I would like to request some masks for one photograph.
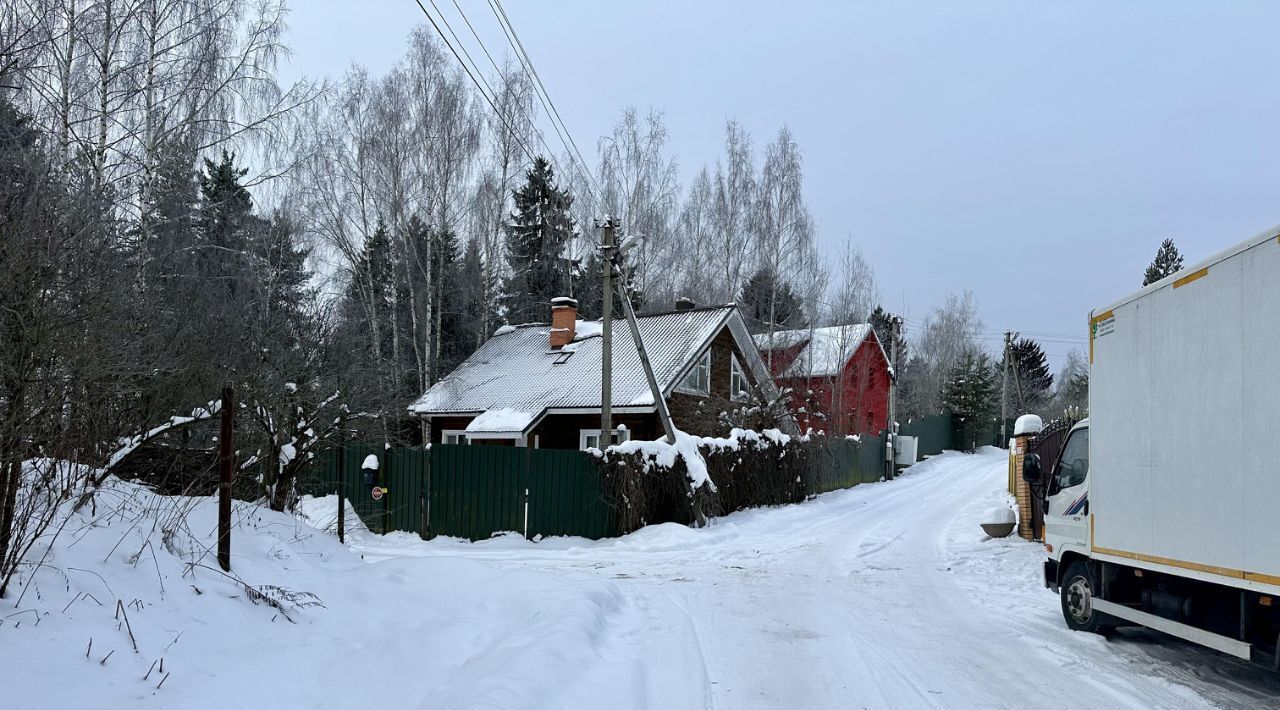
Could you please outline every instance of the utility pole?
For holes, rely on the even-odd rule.
[[[612,347],[613,343],[612,322],[612,303],[613,297],[612,274],[614,269],[613,254],[615,247],[615,223],[611,216],[607,216],[599,224],[602,230],[601,253],[602,257],[602,360],[600,448],[604,449],[612,444]]]
[[[1027,407],[1024,396],[1020,378],[1020,373],[1016,362],[1011,363],[1016,392],[1018,400],[1020,413],[1026,413]],[[1016,339],[1019,334],[1014,333],[1013,337]],[[1012,346],[1009,352],[1013,352]]]
[[[234,464],[233,459],[233,390],[228,386],[223,388],[221,398],[221,425],[219,441],[219,461],[220,469],[218,515],[218,541],[217,557],[220,567],[225,571],[230,571],[231,501],[231,489]]]
[[[615,290],[619,296],[655,405],[668,443],[674,445],[676,441],[675,429],[664,397],[658,384],[639,329],[633,306],[627,293],[624,279],[620,279],[615,282]],[[707,519],[698,502],[697,491],[690,482],[691,503],[697,527],[705,527]],[[622,253],[635,245],[637,237],[631,236],[618,248],[611,249],[609,256],[610,266],[621,269],[618,262]]]
[[[889,459],[887,463],[886,480],[892,480],[895,472],[897,421],[897,400],[899,376],[898,367],[898,343],[900,336],[902,321],[902,317],[894,316],[890,322],[890,357],[891,375],[888,408],[887,437],[886,443],[890,453]]]
[[[615,285],[615,290],[619,293],[624,312],[630,328],[646,377],[668,443],[672,444],[676,442],[675,430],[664,398],[656,380],[651,363],[639,331],[633,307],[626,293],[624,283],[620,280]]]
[[[1012,331],[1006,331],[1004,335],[1004,345],[1002,361],[1003,379],[1002,386],[1000,430],[1001,432],[1001,444],[1003,445],[1008,441],[1007,422],[1007,399],[1009,372],[1010,363],[1009,358],[1011,349]]]

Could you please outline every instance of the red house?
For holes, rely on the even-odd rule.
[[[785,331],[753,336],[779,388],[790,391],[791,406],[801,430],[824,431],[830,435],[877,434],[887,426],[891,368],[887,355],[869,323],[837,326]]]

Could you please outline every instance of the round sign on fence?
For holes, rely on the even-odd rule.
[[[371,491],[373,500],[377,501],[382,499],[384,493],[384,489],[378,486],[374,486]]]

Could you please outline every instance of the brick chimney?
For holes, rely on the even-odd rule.
[[[576,324],[578,308],[578,304],[576,300],[566,297],[558,297],[551,300],[551,312],[552,316],[549,342],[551,350],[559,350],[565,345],[573,341],[576,333]]]

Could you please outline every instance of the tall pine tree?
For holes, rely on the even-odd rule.
[[[1143,286],[1149,285],[1181,270],[1183,263],[1183,258],[1171,239],[1165,239],[1159,248],[1153,261],[1147,268],[1144,275]]]
[[[1041,413],[1047,407],[1051,398],[1054,378],[1049,369],[1046,356],[1038,343],[1031,339],[1023,338],[1010,345],[1009,361],[1017,371],[1017,383],[1021,388],[1025,407],[1028,412]],[[1010,371],[1011,378],[1014,371]]]
[[[505,281],[501,300],[506,321],[514,324],[548,320],[551,298],[571,295],[571,262],[565,255],[575,231],[571,210],[574,200],[565,189],[556,186],[553,169],[544,158],[538,157],[526,175],[526,183],[513,193],[515,208],[511,223],[507,226],[506,249],[510,275]]]

